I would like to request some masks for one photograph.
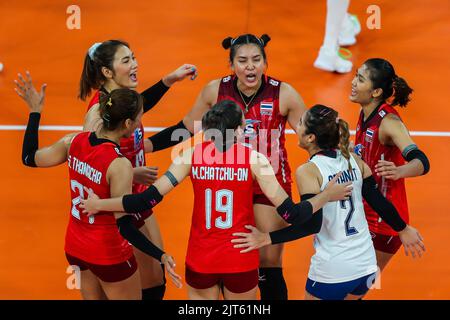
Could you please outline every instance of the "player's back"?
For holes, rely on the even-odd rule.
[[[251,148],[239,144],[235,144],[225,152],[219,152],[212,142],[206,142],[195,146],[192,158],[192,166],[190,175],[194,190],[194,205],[190,236],[186,261],[186,265],[194,271],[204,273],[224,273],[243,272],[256,269],[258,265],[258,251],[253,251],[246,254],[241,254],[239,249],[233,248],[231,241],[233,232],[246,232],[245,225],[255,225],[252,200],[253,192],[253,181],[250,163]]]
[[[79,207],[80,200],[88,197],[83,187],[89,188],[101,198],[111,198],[110,187],[106,177],[108,168],[113,161],[121,156],[118,145],[106,139],[99,139],[94,132],[83,132],[74,137],[70,145],[68,160],[71,194],[71,202],[70,219],[66,234],[66,240],[65,249],[67,253],[88,262],[99,264],[113,264],[129,257],[133,253],[127,241],[122,238],[118,230],[115,217],[112,212],[102,212],[90,217],[82,213]]]
[[[361,192],[363,179],[361,172],[353,156],[350,157],[351,168],[349,169],[348,162],[339,151],[332,150],[320,153],[314,156],[310,161],[316,165],[322,176],[323,181],[321,191],[325,188],[327,183],[338,173],[343,172],[337,183],[352,182],[353,188],[352,194],[349,200],[330,202],[323,207],[323,220],[320,232],[315,235],[314,244],[316,252],[312,258],[309,274],[309,278],[314,281],[329,283],[333,283],[349,281],[371,274],[377,270],[375,253],[369,231],[364,211]]]

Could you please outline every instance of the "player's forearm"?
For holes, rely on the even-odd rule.
[[[125,211],[122,203],[123,199],[123,197],[116,197],[118,198],[100,199],[95,199],[91,200],[91,206],[89,211],[100,211],[119,212],[123,212]]]
[[[413,160],[404,165],[398,167],[399,173],[400,178],[404,178],[420,176],[424,173],[424,167],[420,160],[416,159],[413,159]]]
[[[308,201],[310,202],[313,208],[313,212],[316,212],[323,207],[326,203],[330,201],[330,195],[329,191],[325,189],[325,190],[314,196],[314,197],[307,200]]]

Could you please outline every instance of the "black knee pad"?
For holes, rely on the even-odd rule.
[[[287,288],[286,283],[283,276],[282,268],[259,268],[259,282],[258,284],[260,291],[261,300],[288,300],[288,292]]]

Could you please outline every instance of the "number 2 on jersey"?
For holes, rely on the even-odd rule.
[[[348,201],[349,203],[349,211],[345,220],[345,227],[346,235],[349,236],[359,233],[355,227],[351,227],[350,224],[354,211],[355,210],[353,200],[351,196],[350,196],[348,200],[342,200],[340,202],[341,209],[347,209],[346,202]]]
[[[77,192],[78,190],[79,196],[72,199],[72,206],[71,213],[76,219],[81,220],[80,213],[78,209],[77,210],[77,205],[81,203],[81,199],[85,199],[84,196],[84,192],[83,185],[78,182],[75,180],[71,180],[70,182],[72,191]],[[89,224],[93,224],[95,220],[95,216],[90,216],[89,219]]]
[[[221,217],[215,218],[215,227],[222,229],[227,229],[232,227],[233,209],[233,192],[229,190],[224,189],[216,191],[215,196],[215,211],[223,213],[226,213],[225,220]],[[212,203],[212,190],[208,188],[205,191],[205,199],[206,221],[206,229],[211,229]],[[225,198],[225,203],[222,203],[224,198]]]

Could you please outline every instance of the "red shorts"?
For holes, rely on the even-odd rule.
[[[268,199],[264,193],[254,193],[253,198],[253,204],[261,204],[271,206],[273,207],[274,206],[272,202]],[[286,192],[290,197],[292,197],[291,184],[289,183],[285,184],[283,184],[281,185]]]
[[[193,271],[186,266],[185,279],[187,284],[192,287],[196,289],[206,289],[222,283],[228,290],[234,293],[242,293],[247,292],[254,288],[258,285],[258,270],[256,269],[250,271],[238,273],[216,273],[212,274],[204,273],[200,273]]]
[[[126,279],[132,276],[137,270],[137,263],[134,255],[129,259],[123,262],[118,264],[106,265],[100,265],[89,263],[78,258],[72,256],[66,253],[66,257],[69,264],[70,265],[79,267],[80,271],[90,270],[93,274],[101,280],[105,282],[118,282]]]
[[[402,245],[402,243],[399,237],[400,236],[396,236],[384,235],[380,234],[370,231],[370,232],[375,250],[390,254],[395,254],[399,249]]]

